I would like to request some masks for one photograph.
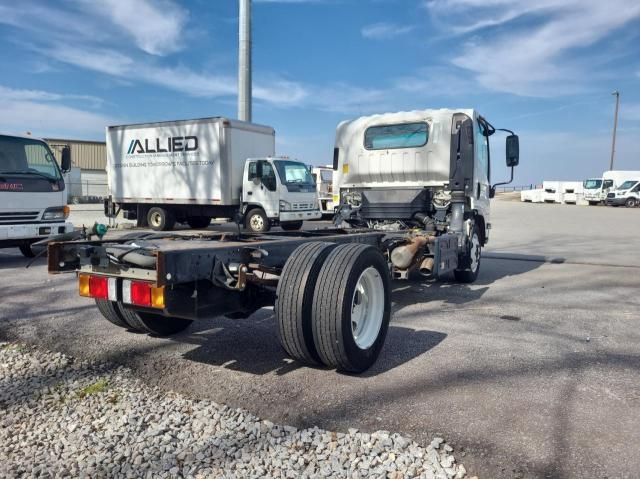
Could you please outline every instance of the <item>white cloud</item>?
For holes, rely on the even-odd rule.
[[[584,88],[587,79],[593,76],[593,65],[586,62],[584,55],[591,47],[631,21],[640,18],[640,3],[623,0],[540,0],[533,2],[526,0],[434,0],[425,3],[434,19],[441,24],[443,29],[458,35],[474,33],[475,37],[466,41],[461,53],[453,58],[454,65],[474,72],[478,82],[488,89],[521,95],[536,96],[555,96],[578,92]],[[514,24],[513,20],[526,17],[531,21]]]
[[[98,99],[81,95],[68,95],[38,90],[22,90],[8,88],[0,85],[0,130],[8,131],[16,133],[32,132],[35,136],[71,136],[75,138],[103,138],[106,125],[120,123],[115,119],[101,114],[65,105],[59,102],[67,100],[86,100],[91,102]]]
[[[133,39],[138,47],[147,53],[154,55],[162,55],[174,52],[182,48],[182,37],[184,28],[188,19],[188,12],[171,0],[103,0],[99,1],[89,0],[79,0],[81,5],[89,12],[105,18]]]
[[[364,38],[375,39],[389,39],[409,33],[415,29],[415,27],[408,25],[404,26],[385,22],[381,22],[365,26],[361,29],[361,33]]]

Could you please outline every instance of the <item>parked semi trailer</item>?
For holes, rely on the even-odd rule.
[[[107,168],[110,197],[105,203],[105,214],[112,217],[121,209],[126,219],[137,220],[139,226],[148,226],[157,231],[172,230],[176,222],[186,223],[194,229],[206,228],[213,217],[236,219],[238,215],[241,223],[252,232],[264,232],[277,225],[286,230],[301,229],[304,220],[320,219],[321,215],[317,203],[316,186],[306,165],[286,158],[275,157],[275,131],[270,127],[222,118],[198,119],[107,127]]]
[[[294,232],[177,234],[173,233],[140,233],[108,240],[94,238],[49,244],[49,272],[78,272],[79,294],[93,299],[106,319],[119,327],[159,335],[172,335],[184,329],[194,320],[212,316],[247,317],[260,308],[273,305],[281,344],[291,357],[306,364],[322,365],[350,372],[362,372],[375,362],[384,343],[390,319],[392,275],[405,279],[412,268],[438,277],[454,272],[458,280],[467,282],[476,279],[480,264],[480,248],[488,239],[489,201],[495,190],[490,184],[489,138],[496,130],[472,109],[427,111],[369,117],[340,125],[337,131],[335,165],[341,178],[339,190],[341,227]],[[518,138],[511,133],[506,142],[507,165],[513,169],[519,162]]]
[[[35,254],[31,247],[35,243],[62,234],[72,232],[74,228],[70,222],[66,221],[69,214],[66,185],[62,174],[71,168],[70,151],[68,147],[63,148],[61,154],[61,169],[57,164],[53,154],[47,143],[42,140],[28,136],[0,135],[0,248],[18,247],[24,256],[32,258]]]

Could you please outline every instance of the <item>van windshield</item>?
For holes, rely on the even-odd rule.
[[[626,190],[632,188],[637,182],[638,181],[632,180],[627,180],[618,187],[618,190]]]
[[[281,181],[284,184],[290,185],[294,184],[299,185],[310,185],[315,186],[314,180],[307,166],[299,162],[283,160],[276,160],[274,162]]]
[[[590,179],[584,181],[584,185],[583,185],[585,189],[596,189],[601,187],[602,185],[602,180],[600,179]]]
[[[0,174],[11,174],[39,176],[54,181],[61,179],[59,170],[54,158],[46,144],[41,141],[33,139],[0,135]]]

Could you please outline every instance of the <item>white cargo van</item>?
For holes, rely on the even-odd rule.
[[[616,189],[626,181],[633,180],[640,181],[640,171],[618,171],[612,170],[603,172],[602,178],[595,178],[584,180],[584,200],[588,201],[590,205],[596,205],[604,202],[611,191]]]
[[[125,218],[137,220],[140,226],[149,226],[155,230],[171,230],[176,222],[186,223],[193,228],[206,228],[213,217],[239,219],[250,231],[263,232],[278,224],[287,231],[301,228],[303,220],[320,219],[315,184],[306,164],[286,158],[275,157],[275,131],[270,127],[217,117],[210,118],[115,126],[107,127],[107,168],[110,197],[105,204],[106,214],[113,217],[122,208]]]
[[[333,171],[332,166],[328,166],[324,167],[312,167],[312,174],[316,183],[320,210],[323,216],[332,216],[334,213],[333,192]]]
[[[70,169],[70,150],[66,146],[62,151],[61,163],[62,171],[59,167],[48,145],[42,140],[28,136],[0,135],[0,248],[18,247],[24,256],[33,258],[32,243],[73,231],[73,225],[66,221],[69,213],[67,202],[67,192],[62,173]]]
[[[627,207],[635,207],[640,205],[640,181],[636,180],[627,180],[618,188],[608,193],[606,200],[606,204],[612,206],[619,206],[623,205]]]

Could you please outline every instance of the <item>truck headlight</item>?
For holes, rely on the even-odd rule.
[[[288,202],[284,200],[280,200],[279,203],[279,210],[282,211],[288,211],[292,210],[291,203]]]
[[[69,207],[65,205],[65,206],[47,208],[44,213],[42,219],[45,220],[56,220],[67,219],[70,211]]]

